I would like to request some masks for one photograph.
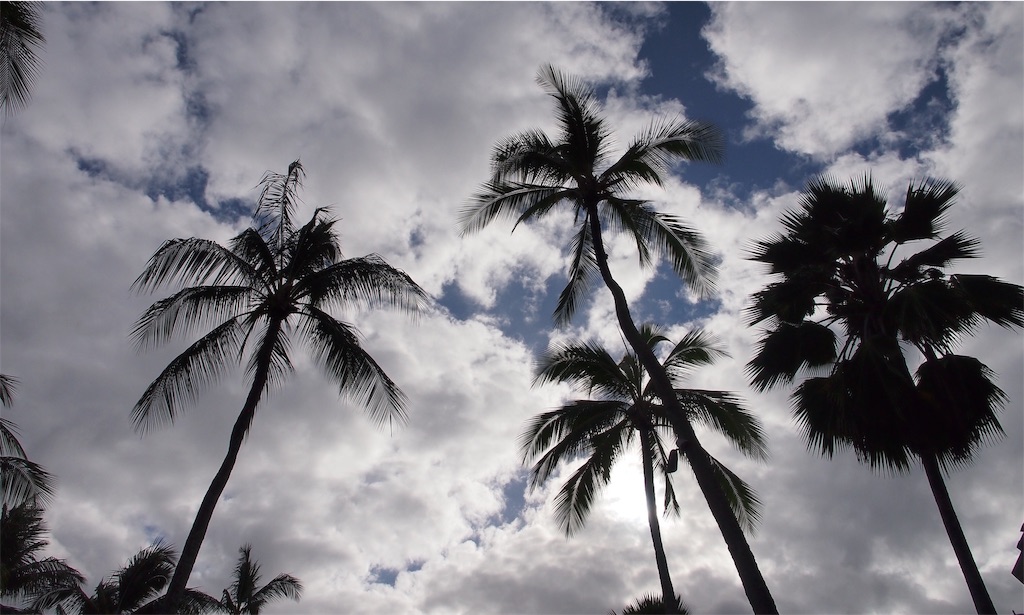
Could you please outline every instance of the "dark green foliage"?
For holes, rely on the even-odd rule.
[[[42,2],[16,2],[2,1],[0,5],[0,105],[4,110],[4,116],[10,116],[26,104],[30,96],[30,85],[39,76],[40,66],[39,53],[45,40],[41,30],[40,14]]]
[[[986,320],[1005,327],[1024,327],[1024,289],[985,275],[946,274],[943,269],[955,262],[979,256],[979,242],[961,230],[941,238],[943,219],[960,188],[953,182],[930,180],[910,185],[902,212],[892,213],[868,177],[860,184],[841,186],[828,177],[810,181],[798,209],[782,216],[786,233],[755,243],[752,257],[781,277],[754,295],[749,313],[751,324],[763,323],[768,327],[747,367],[753,385],[760,390],[794,382],[800,372],[829,369],[829,374],[804,381],[793,394],[795,415],[812,447],[830,456],[838,448],[852,447],[870,465],[902,472],[919,453],[934,454],[942,464],[962,465],[983,439],[1002,433],[995,412],[1005,400],[986,368],[968,365],[950,354],[963,335],[969,334]],[[900,345],[914,346],[927,358],[914,381]],[[939,372],[951,380],[943,390],[936,390]],[[931,243],[908,253],[909,244],[923,240]],[[838,349],[834,327],[841,328],[843,347]]]

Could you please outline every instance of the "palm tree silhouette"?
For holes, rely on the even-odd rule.
[[[525,460],[536,459],[529,480],[532,488],[546,481],[561,462],[586,457],[584,464],[566,481],[556,499],[556,517],[569,537],[582,528],[597,492],[610,478],[611,468],[628,447],[639,439],[649,523],[662,590],[662,603],[670,607],[677,596],[672,583],[662,539],[655,496],[654,471],[657,466],[665,478],[665,507],[679,508],[669,475],[675,468],[661,436],[671,432],[672,423],[653,390],[650,380],[635,354],[627,353],[617,362],[606,349],[590,342],[558,345],[539,359],[535,383],[567,383],[598,398],[572,401],[563,406],[535,417],[519,439]],[[736,448],[753,457],[763,460],[768,454],[759,422],[745,410],[734,396],[726,392],[683,388],[683,379],[694,367],[709,364],[722,354],[704,332],[692,331],[674,346],[662,364],[673,384],[677,401],[687,412],[688,419],[712,427],[725,435]],[[758,499],[747,485],[720,462],[710,458],[735,514],[751,530],[758,516]],[[660,344],[669,341],[658,327],[643,325],[639,331],[652,351]]]
[[[44,503],[52,498],[54,491],[54,477],[40,465],[29,460],[25,450],[17,438],[18,429],[13,422],[0,417],[0,480],[2,491],[2,502],[6,505],[14,506],[30,500],[37,500]],[[11,407],[18,380],[11,376],[0,374],[0,406]]]
[[[557,324],[567,323],[598,275],[613,296],[617,320],[628,344],[652,379],[653,389],[671,415],[680,451],[687,457],[736,565],[744,590],[756,613],[777,613],[777,608],[708,457],[674,395],[672,383],[633,322],[625,295],[610,271],[603,238],[603,225],[628,234],[635,240],[641,265],[650,265],[655,254],[665,257],[694,293],[705,296],[713,292],[715,267],[702,237],[676,217],[655,211],[648,201],[628,197],[626,192],[647,183],[660,184],[671,163],[679,160],[718,161],[722,156],[723,140],[719,131],[710,124],[692,121],[653,122],[633,140],[619,159],[610,160],[609,130],[599,113],[593,89],[547,65],[538,74],[538,83],[555,99],[560,133],[557,141],[536,130],[513,135],[498,144],[492,156],[492,177],[461,212],[460,223],[463,234],[478,231],[497,219],[514,219],[516,225],[536,219],[560,206],[571,209],[579,226],[571,242],[568,283],[560,295],[554,316]]]
[[[221,611],[235,615],[259,615],[260,610],[269,603],[282,598],[289,598],[298,602],[301,596],[302,586],[298,579],[288,574],[280,574],[265,585],[260,586],[261,577],[259,563],[251,557],[251,545],[245,544],[240,549],[240,555],[230,587],[223,591],[223,596],[218,604]]]
[[[86,593],[79,584],[64,587],[39,596],[32,607],[38,611],[54,607],[59,615],[67,613],[120,615],[126,613],[161,613],[172,612],[165,608],[164,597],[159,595],[161,591],[167,584],[175,565],[175,552],[172,546],[159,542],[141,550],[109,577],[100,581],[91,595]],[[194,589],[187,589],[179,598],[175,613],[196,613],[207,612],[216,607],[216,599]]]
[[[962,231],[940,238],[945,215],[960,190],[954,182],[931,180],[909,185],[903,211],[894,215],[888,210],[885,195],[875,190],[870,177],[846,187],[826,176],[809,182],[799,209],[782,216],[785,233],[757,242],[751,258],[770,265],[770,272],[782,278],[755,294],[749,322],[768,326],[748,367],[754,386],[761,390],[792,382],[802,370],[829,370],[827,375],[805,379],[793,393],[794,412],[810,445],[827,456],[849,446],[872,467],[906,472],[915,457],[921,461],[948,534],[979,613],[995,612],[946,490],[941,470],[966,464],[982,441],[1003,432],[995,413],[1005,398],[987,367],[974,358],[952,354],[957,341],[987,320],[1005,327],[1024,327],[1024,288],[984,275],[947,274],[943,270],[952,262],[978,256],[978,241]],[[902,343],[919,350],[925,360],[912,377]],[[916,253],[910,245],[919,241],[934,242]]]
[[[34,500],[29,499],[9,508],[5,502],[0,510],[0,545],[2,549],[0,560],[0,596],[21,603],[33,601],[39,596],[64,588],[75,587],[84,580],[80,573],[62,560],[51,557],[39,559],[37,554],[47,546],[48,542],[44,537],[47,531],[43,521],[43,510]],[[8,605],[0,605],[0,612],[24,612],[18,608]]]
[[[329,310],[343,306],[384,307],[415,312],[426,304],[427,294],[405,273],[390,266],[379,255],[343,259],[334,225],[336,221],[322,208],[316,209],[310,221],[300,228],[292,221],[304,172],[299,161],[293,162],[285,175],[267,172],[263,178],[253,227],[241,232],[226,248],[210,240],[196,238],[168,240],[158,249],[132,287],[141,292],[151,292],[164,284],[184,287],[152,305],[136,322],[132,335],[140,350],[167,340],[176,332],[190,333],[205,325],[215,325],[169,364],[143,394],[131,414],[137,429],[144,430],[156,422],[173,422],[182,404],[192,403],[201,389],[219,378],[236,359],[248,354],[246,373],[252,385],[231,433],[228,451],[201,504],[167,591],[172,598],[185,588],[217,502],[224,489],[265,389],[281,382],[292,369],[290,354],[292,334],[305,343],[328,377],[338,383],[340,393],[362,406],[377,425],[405,419],[405,395],[386,373],[360,345],[356,328],[330,315]]]
[[[38,76],[40,60],[37,54],[45,40],[41,30],[39,17],[41,2],[18,2],[2,1],[0,5],[0,106],[8,117],[26,104],[30,94],[30,84]]]

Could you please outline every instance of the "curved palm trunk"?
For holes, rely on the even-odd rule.
[[[777,614],[778,610],[742,530],[715,475],[707,453],[701,446],[685,413],[679,404],[668,376],[652,350],[644,342],[631,318],[624,292],[612,276],[603,244],[601,228],[596,205],[587,207],[596,258],[603,281],[613,296],[618,321],[623,334],[651,378],[657,394],[668,411],[678,417],[677,426],[678,449],[685,454],[700,488],[722,534],[735,565],[748,600],[755,613]]]
[[[997,612],[972,554],[948,493],[935,455],[921,455],[921,460],[946,531],[965,578],[978,614],[993,614]]]
[[[650,529],[662,590],[665,613],[674,614],[678,611],[673,607],[677,603],[675,591],[672,584],[660,528],[655,495],[653,462],[650,455],[651,445],[651,433],[642,425],[639,430],[641,443],[645,492]]]
[[[281,321],[276,319],[270,322],[266,339],[262,347],[251,387],[243,408],[235,422],[230,436],[228,451],[201,504],[166,592],[170,607],[173,607],[181,594],[185,589],[210,523],[217,503],[225,488],[265,387],[268,379],[271,355],[280,331]]]

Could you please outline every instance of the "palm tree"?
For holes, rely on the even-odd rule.
[[[32,607],[38,610],[53,608],[61,615],[66,613],[91,614],[158,613],[165,612],[160,592],[166,586],[175,566],[176,555],[172,546],[159,542],[141,550],[129,560],[127,564],[113,573],[109,578],[100,581],[91,595],[87,594],[80,585],[83,579],[73,586],[66,586],[39,596]],[[187,589],[179,601],[175,613],[197,613],[211,611],[217,603],[216,599],[193,589]]]
[[[525,460],[536,459],[529,479],[532,488],[546,481],[560,463],[582,455],[587,459],[564,484],[556,499],[556,517],[569,537],[582,528],[599,488],[608,482],[614,461],[638,438],[644,477],[644,486],[650,529],[661,583],[663,604],[670,605],[675,596],[662,540],[655,497],[654,470],[656,465],[665,478],[665,507],[679,511],[669,473],[675,471],[661,436],[673,425],[654,392],[651,382],[635,354],[627,353],[617,362],[606,349],[592,343],[559,345],[539,358],[535,383],[568,383],[599,399],[575,400],[557,409],[540,414],[531,421],[519,440]],[[683,388],[683,378],[696,366],[708,364],[722,354],[702,331],[692,331],[676,344],[661,365],[670,376],[678,403],[687,411],[687,418],[720,430],[739,450],[763,460],[768,454],[759,422],[745,410],[734,396],[726,392]],[[710,458],[737,518],[750,530],[758,517],[758,500],[750,488],[720,462]],[[645,324],[639,331],[651,351],[668,340],[659,328]]]
[[[554,316],[557,324],[567,324],[598,274],[614,299],[617,320],[629,346],[652,379],[654,391],[671,415],[679,449],[687,457],[736,565],[744,590],[756,613],[774,613],[778,610],[709,459],[674,395],[672,383],[633,322],[623,290],[611,274],[603,239],[604,224],[630,235],[636,242],[641,265],[650,265],[654,255],[664,256],[693,292],[705,296],[713,293],[715,266],[701,236],[675,216],[656,212],[648,201],[627,197],[627,191],[648,183],[659,184],[674,160],[718,161],[721,157],[723,138],[713,125],[685,120],[653,122],[637,136],[621,156],[612,161],[609,130],[598,112],[595,92],[579,80],[564,75],[549,65],[541,69],[537,82],[557,101],[557,117],[561,131],[557,141],[536,130],[513,135],[499,143],[492,156],[492,178],[461,212],[462,234],[478,231],[499,218],[515,219],[516,225],[533,220],[561,206],[573,211],[578,227],[570,246],[571,259],[567,285],[560,295]]]
[[[37,554],[47,546],[48,542],[44,537],[47,531],[43,521],[43,509],[31,498],[9,508],[5,502],[0,510],[0,543],[2,550],[0,561],[0,596],[20,602],[31,601],[37,596],[62,588],[76,586],[85,579],[64,561],[51,557],[39,559]],[[0,612],[23,612],[18,608],[0,604]]]
[[[888,210],[885,195],[875,190],[870,177],[846,187],[827,177],[810,181],[798,210],[783,215],[784,233],[756,243],[752,258],[766,264],[779,279],[754,295],[750,324],[766,323],[767,328],[748,367],[754,386],[761,390],[790,383],[804,370],[828,371],[826,375],[806,379],[794,390],[794,412],[810,445],[829,457],[838,449],[850,447],[872,467],[906,472],[915,458],[921,461],[978,612],[995,612],[946,490],[941,470],[965,465],[983,440],[1003,433],[995,413],[1006,397],[994,383],[991,371],[975,358],[952,354],[957,341],[987,320],[1005,327],[1024,327],[1024,288],[984,275],[948,274],[942,270],[953,262],[978,256],[978,241],[962,231],[940,238],[946,213],[960,189],[954,182],[929,180],[909,186],[903,211],[895,215]],[[904,349],[916,348],[925,359],[912,377]],[[932,242],[915,253],[912,243]]]
[[[293,369],[289,354],[293,332],[306,344],[329,378],[339,384],[339,392],[362,406],[377,424],[405,419],[405,395],[359,343],[357,329],[329,314],[330,309],[346,306],[385,307],[414,311],[424,306],[428,296],[406,273],[394,268],[376,254],[343,260],[333,220],[325,209],[317,209],[308,223],[298,228],[292,219],[304,173],[299,161],[293,162],[284,175],[268,172],[263,176],[253,227],[241,232],[226,248],[210,240],[196,238],[168,240],[158,249],[132,287],[141,292],[152,291],[165,284],[184,287],[152,305],[137,321],[132,336],[140,349],[168,340],[176,331],[189,333],[209,324],[214,326],[176,358],[160,374],[139,399],[132,414],[136,428],[144,430],[156,422],[172,422],[182,405],[193,402],[201,388],[217,380],[236,357],[248,356],[249,392],[230,435],[228,452],[199,509],[167,592],[171,597],[184,590],[218,500],[225,487],[265,389],[280,382]]]
[[[25,105],[30,95],[29,86],[39,73],[39,62],[37,51],[45,41],[40,28],[40,2],[16,2],[2,1],[0,5],[0,105],[4,110],[5,116],[9,116]]]
[[[622,615],[635,615],[658,614],[667,612],[665,608],[665,603],[663,599],[650,594],[646,594],[635,601],[635,603],[629,606],[622,611]],[[673,612],[683,615],[688,615],[689,611],[683,603],[681,599],[677,597],[675,603]],[[610,615],[616,615],[614,611]]]
[[[29,460],[25,451],[17,437],[17,426],[12,422],[0,416],[0,482],[2,482],[2,500],[4,504],[14,506],[30,500],[37,500],[45,503],[54,495],[53,476],[40,465]],[[10,376],[0,374],[0,405],[10,408],[18,380]]]
[[[229,588],[223,590],[223,597],[218,603],[219,609],[232,615],[259,615],[260,610],[269,603],[282,598],[289,598],[298,602],[301,596],[302,586],[297,577],[287,574],[281,574],[260,588],[261,575],[259,563],[251,557],[251,545],[245,544],[240,549],[240,556],[234,572],[234,578]]]

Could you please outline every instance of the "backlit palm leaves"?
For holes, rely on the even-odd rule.
[[[599,489],[609,481],[613,464],[634,444],[639,445],[644,472],[649,518],[664,599],[671,601],[676,595],[671,583],[655,505],[654,468],[658,468],[664,476],[665,507],[678,508],[668,469],[668,453],[664,438],[672,443],[674,418],[662,407],[639,360],[631,353],[616,361],[605,348],[589,343],[559,345],[540,358],[534,383],[567,383],[588,394],[594,399],[574,400],[557,409],[540,414],[531,421],[519,440],[525,460],[535,460],[529,483],[534,487],[546,481],[560,464],[583,457],[583,464],[568,478],[556,498],[556,518],[568,536],[582,528]],[[683,337],[662,363],[672,382],[680,405],[685,408],[690,420],[720,431],[738,449],[754,458],[765,459],[767,452],[759,422],[743,408],[735,397],[727,392],[683,388],[683,380],[692,368],[711,363],[720,353],[705,334],[697,330]],[[749,486],[714,458],[712,464],[738,520],[750,530],[758,518],[758,501]],[[644,326],[640,331],[650,349],[668,341],[656,327]]]
[[[0,481],[2,481],[2,501],[4,505],[15,506],[30,500],[47,501],[53,496],[53,476],[38,464],[29,460],[25,451],[17,437],[17,428],[13,422],[0,417]],[[17,379],[0,373],[0,405],[8,407],[12,404],[14,392],[17,384]]]
[[[284,598],[288,598],[297,601],[301,598],[302,586],[300,581],[292,575],[280,574],[265,585],[260,586],[261,577],[259,563],[251,557],[251,546],[247,544],[239,549],[240,556],[235,569],[231,586],[223,591],[223,596],[217,605],[218,610],[234,615],[258,615],[261,609],[271,602]]]
[[[554,314],[556,324],[567,324],[599,275],[613,297],[618,324],[629,346],[651,377],[654,391],[675,419],[674,425],[682,453],[686,455],[729,549],[750,604],[757,613],[777,613],[777,609],[747,541],[720,486],[719,473],[698,440],[675,395],[670,380],[633,321],[625,294],[611,272],[603,238],[604,228],[626,233],[635,241],[641,266],[651,264],[655,255],[666,259],[692,292],[705,297],[714,291],[715,265],[701,236],[676,216],[657,212],[648,201],[631,196],[630,191],[645,184],[661,184],[674,161],[719,161],[724,142],[719,131],[710,124],[683,120],[654,122],[634,138],[622,155],[613,160],[610,132],[600,114],[593,89],[547,65],[541,70],[537,81],[555,101],[559,134],[555,140],[536,130],[516,134],[498,143],[491,158],[491,178],[460,213],[462,233],[476,232],[498,219],[514,220],[515,225],[538,218],[558,207],[573,211],[576,229],[570,244],[570,261],[567,285],[561,293]]]
[[[49,544],[44,537],[47,531],[43,521],[43,509],[29,499],[11,507],[4,503],[0,509],[0,588],[0,596],[5,604],[0,605],[0,612],[17,612],[12,605],[32,601],[43,595],[75,587],[85,579],[64,561],[53,557],[38,558],[37,554]]]
[[[809,183],[799,209],[783,215],[784,233],[756,243],[752,256],[780,277],[754,296],[750,321],[767,327],[748,366],[753,385],[761,390],[793,382],[802,371],[812,374],[793,393],[794,412],[810,445],[828,456],[848,446],[873,467],[899,471],[907,470],[915,457],[922,461],[979,612],[995,612],[949,502],[939,468],[965,465],[982,441],[1003,433],[995,413],[1006,399],[987,367],[976,359],[952,354],[959,340],[987,320],[1005,327],[1024,327],[1024,288],[984,275],[947,274],[949,264],[978,256],[978,242],[962,231],[942,237],[943,218],[960,189],[954,183],[931,180],[909,186],[903,211],[891,214],[885,199],[867,177],[861,185],[842,186],[827,177]],[[914,348],[925,358],[912,376],[905,351]]]
[[[343,259],[333,219],[325,209],[317,209],[308,223],[299,228],[293,220],[304,171],[298,160],[290,165],[287,174],[266,173],[252,227],[242,232],[225,247],[209,240],[196,238],[168,240],[154,254],[133,287],[140,292],[151,292],[165,285],[181,288],[168,297],[156,302],[139,318],[131,334],[140,350],[165,342],[176,334],[201,336],[176,357],[144,392],[131,414],[137,429],[145,430],[155,423],[172,422],[185,404],[190,406],[205,387],[216,382],[239,359],[247,356],[246,374],[252,386],[231,434],[228,453],[200,508],[167,593],[173,596],[184,589],[217,501],[224,488],[265,389],[280,384],[292,370],[292,340],[304,344],[342,394],[364,408],[377,425],[405,419],[405,395],[360,345],[356,327],[332,316],[332,311],[349,306],[417,311],[426,301],[426,294],[406,273],[393,268],[377,255]]]
[[[45,40],[41,30],[40,18],[41,2],[18,2],[2,1],[0,5],[0,107],[4,108],[4,116],[9,116],[25,105],[30,95],[30,84],[38,76],[40,63],[38,52]]]

